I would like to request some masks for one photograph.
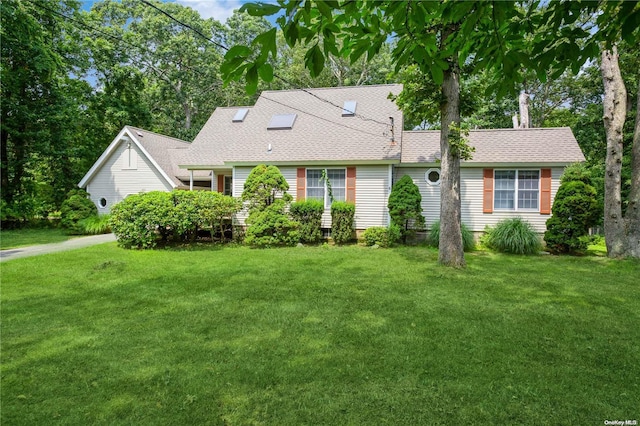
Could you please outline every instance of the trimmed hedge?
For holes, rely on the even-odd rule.
[[[350,202],[345,202],[337,201],[332,203],[331,209],[332,225],[331,235],[335,243],[340,244],[346,243],[352,240],[353,236],[353,228],[355,212],[355,204]]]
[[[261,210],[254,210],[249,216],[246,221],[248,226],[244,240],[247,244],[257,247],[289,246],[297,244],[300,239],[300,235],[297,229],[298,223],[290,219],[285,212],[286,201],[280,199],[276,199],[268,206]]]
[[[324,203],[319,200],[310,199],[291,203],[289,211],[293,219],[299,223],[299,227],[300,241],[307,243],[316,243],[320,241],[322,237],[321,224],[322,216],[324,212]]]
[[[222,240],[224,236],[224,224],[230,221],[235,214],[241,209],[241,201],[215,192],[203,191],[190,192],[178,190],[171,192],[154,191],[147,193],[132,195],[112,207],[109,224],[116,235],[119,245],[126,248],[152,248],[156,246],[159,239],[166,241],[170,239],[177,241],[186,239],[194,241],[199,229],[210,226],[212,236],[220,229]]]

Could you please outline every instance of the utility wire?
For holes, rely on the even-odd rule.
[[[300,112],[313,117],[330,123],[336,125],[343,127],[365,134],[372,136],[387,139],[389,138],[386,136],[370,132],[340,123],[327,118],[322,117],[304,110],[297,108],[293,106],[276,100],[266,96],[262,93],[261,98],[286,107]]]
[[[366,117],[360,114],[356,114],[355,111],[350,111],[341,106],[334,103],[311,92],[306,88],[299,87],[275,73],[273,76],[292,87],[302,91],[316,98],[321,101],[340,109],[346,111],[364,121],[371,121],[386,126],[390,126],[390,123],[383,122],[375,119]],[[211,39],[189,25],[177,19],[167,12],[159,8],[146,0],[139,0],[144,4],[158,11],[180,25],[193,31],[201,37],[211,43],[228,52],[229,48]]]

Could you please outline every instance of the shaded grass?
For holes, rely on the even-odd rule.
[[[437,266],[437,251],[418,247],[372,250],[354,246],[256,250],[246,249],[126,251],[109,244],[78,251],[15,260],[2,265],[2,424],[47,424],[56,421],[68,424],[533,424],[601,424],[606,419],[637,418],[640,366],[639,262],[599,258],[506,256],[482,252],[467,255],[468,269],[454,270]]]
[[[7,249],[42,244],[61,242],[77,237],[69,235],[62,228],[23,228],[25,229],[5,230],[0,231],[0,249]]]

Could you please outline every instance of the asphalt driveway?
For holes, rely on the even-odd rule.
[[[0,262],[3,262],[14,259],[33,256],[50,253],[72,250],[108,242],[116,241],[116,238],[114,234],[103,234],[99,235],[89,236],[76,238],[62,242],[16,248],[4,250],[0,250]]]

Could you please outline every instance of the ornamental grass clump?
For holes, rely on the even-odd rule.
[[[463,246],[464,251],[472,251],[475,247],[475,240],[472,231],[463,223],[461,223]],[[428,238],[428,244],[434,247],[439,247],[440,227],[440,221],[436,220],[432,225],[429,231]]]
[[[483,239],[484,244],[489,248],[496,251],[504,253],[521,254],[537,254],[541,249],[541,243],[538,235],[529,222],[518,217],[501,220],[493,229],[490,228],[485,230],[485,235]]]

